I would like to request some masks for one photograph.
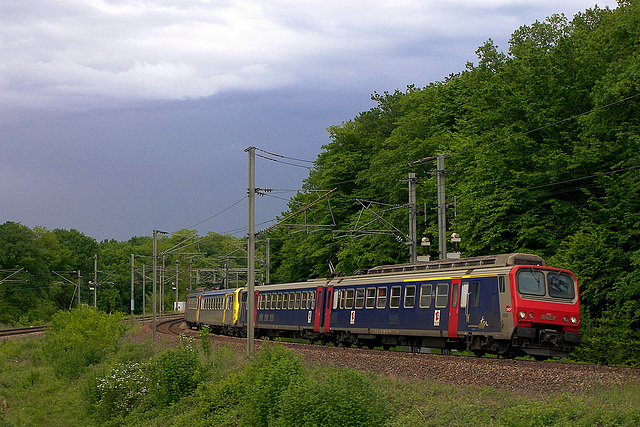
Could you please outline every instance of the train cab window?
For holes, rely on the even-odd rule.
[[[401,287],[399,286],[394,286],[391,288],[390,301],[390,308],[399,308],[400,306],[401,294]]]
[[[376,308],[382,309],[381,308],[386,308],[387,298],[387,288],[385,287],[381,287],[377,288],[377,293]]]
[[[354,289],[347,289],[345,293],[346,294],[345,303],[345,308],[347,309],[351,309],[353,308],[354,300]]]
[[[420,297],[420,302],[419,304],[420,308],[428,308],[431,306],[432,294],[432,285],[430,284],[422,284],[421,286]]]
[[[295,302],[294,309],[300,309],[301,292],[296,292],[295,295]]]
[[[415,285],[409,285],[405,287],[404,304],[404,308],[413,308],[415,304],[415,301],[416,289]]]
[[[438,283],[436,286],[436,294],[435,307],[440,308],[447,307],[448,303],[448,299],[449,287],[448,283]]]
[[[506,290],[506,280],[505,276],[498,276],[499,290],[499,292],[504,293]]]
[[[294,299],[295,297],[293,292],[290,292],[289,295],[289,302],[288,307],[289,309],[293,309],[294,307]]]
[[[548,281],[549,292],[549,296],[556,298],[573,299],[575,296],[575,289],[574,282],[571,276],[561,272],[549,272],[547,277]]]
[[[367,309],[371,309],[375,307],[376,293],[376,289],[374,288],[367,288],[366,291],[366,307]]]
[[[518,291],[524,295],[541,296],[545,296],[545,286],[544,273],[541,271],[537,271],[532,268],[528,269],[524,269],[519,271],[516,278]]]
[[[363,288],[358,288],[356,289],[355,300],[355,308],[357,309],[361,309],[364,307],[365,293],[365,289]]]

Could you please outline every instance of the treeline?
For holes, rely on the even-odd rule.
[[[48,320],[57,311],[77,307],[77,271],[81,273],[80,288],[81,304],[93,306],[94,297],[90,282],[94,281],[94,256],[97,255],[98,285],[96,296],[98,309],[109,312],[129,313],[131,296],[131,254],[134,254],[134,305],[136,314],[142,313],[142,296],[143,271],[145,275],[145,301],[148,315],[150,311],[152,288],[153,237],[133,237],[127,241],[105,240],[100,242],[74,229],[69,230],[61,229],[49,230],[42,227],[30,228],[17,222],[6,222],[0,226],[0,324],[27,325]],[[224,276],[222,272],[246,266],[246,256],[241,248],[247,244],[231,236],[224,236],[212,232],[200,237],[196,231],[184,230],[168,236],[160,235],[158,239],[158,272],[161,268],[163,259],[166,267],[164,308],[172,311],[176,293],[171,287],[175,281],[176,261],[178,265],[179,300],[184,301],[190,281],[192,287],[197,286],[197,269],[218,269],[217,275],[201,276],[205,285],[221,285],[224,277],[234,280],[230,275]]]
[[[551,265],[569,268],[579,276],[582,304],[582,327],[586,332],[582,358],[600,362],[640,364],[640,91],[640,8],[636,0],[620,2],[616,10],[593,8],[569,20],[560,14],[518,29],[511,36],[507,53],[500,50],[490,39],[477,49],[477,62],[468,63],[465,70],[422,88],[409,86],[406,90],[373,95],[377,106],[340,125],[329,128],[331,142],[324,146],[301,191],[288,204],[292,213],[332,188],[338,190],[292,221],[307,228],[284,228],[272,233],[273,277],[283,282],[327,275],[329,259],[344,273],[374,265],[409,261],[405,236],[392,229],[407,230],[407,173],[417,174],[418,232],[418,239],[427,235],[437,248],[437,215],[436,154],[445,154],[448,233],[457,232],[462,237],[462,256],[515,252],[537,253]]]
[[[640,42],[640,9],[638,0],[620,1],[616,10],[593,8],[568,19],[559,14],[513,31],[506,53],[489,40],[477,49],[477,62],[468,62],[465,70],[422,88],[409,85],[406,90],[372,95],[378,105],[351,120],[329,128],[330,141],[319,154],[302,190],[291,199],[283,218],[315,201],[315,205],[270,232],[272,284],[328,276],[330,263],[347,275],[360,268],[408,261],[407,231],[408,173],[417,176],[418,239],[426,235],[437,248],[437,195],[435,155],[445,154],[448,234],[456,232],[462,237],[462,257],[522,251],[541,255],[550,265],[568,268],[576,273],[580,282],[584,339],[575,356],[591,362],[640,365]],[[88,296],[87,278],[93,271],[93,255],[98,253],[100,270],[113,275],[98,290],[98,308],[128,312],[130,287],[130,254],[151,255],[151,237],[135,237],[126,242],[96,241],[74,230],[31,229],[12,222],[0,226],[0,269],[25,268],[18,285],[7,281],[0,284],[0,323],[25,322],[50,316],[55,310],[70,306],[71,285],[55,277],[50,271],[83,271],[83,298]],[[202,266],[221,265],[220,258],[245,245],[236,239],[211,233],[198,240],[199,250],[207,254]],[[162,238],[160,252],[176,246],[194,231]],[[186,254],[167,257],[166,265],[186,262]],[[136,307],[140,307],[142,294],[136,290]],[[326,199],[317,200],[323,193],[336,188]]]

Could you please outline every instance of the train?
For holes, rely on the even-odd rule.
[[[580,307],[578,282],[572,271],[547,266],[542,258],[533,254],[512,253],[384,266],[360,270],[349,276],[335,274],[325,278],[293,283],[254,286],[254,336],[268,339],[293,338],[338,345],[388,349],[400,346],[416,351],[425,348],[474,352],[478,356],[494,354],[507,358],[529,355],[537,359],[559,358],[567,356],[574,346],[580,343]],[[185,320],[190,328],[198,329],[207,325],[213,333],[237,336],[247,336],[247,288],[231,289],[201,289],[188,294],[185,309]]]

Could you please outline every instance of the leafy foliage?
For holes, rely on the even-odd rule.
[[[196,389],[200,381],[201,367],[198,354],[191,342],[184,342],[174,349],[167,350],[159,355],[152,361],[150,374],[152,387],[150,389],[151,396],[160,404],[171,404],[176,402]]]
[[[117,347],[119,338],[123,335],[127,328],[122,323],[123,315],[118,313],[111,315],[92,309],[73,309],[67,312],[60,312],[53,316],[46,333],[43,349],[43,355],[54,367],[57,375],[73,378],[78,376],[86,367],[98,363],[110,352],[114,351]]]

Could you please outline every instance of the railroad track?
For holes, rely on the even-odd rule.
[[[24,328],[20,328],[5,330],[0,330],[0,341],[9,337],[14,337],[28,335],[36,333],[43,332],[46,326],[37,326],[35,327]]]
[[[181,335],[184,331],[180,328],[180,324],[184,321],[183,315],[175,315],[167,318],[161,319],[157,324],[157,331],[160,333],[170,335]]]

